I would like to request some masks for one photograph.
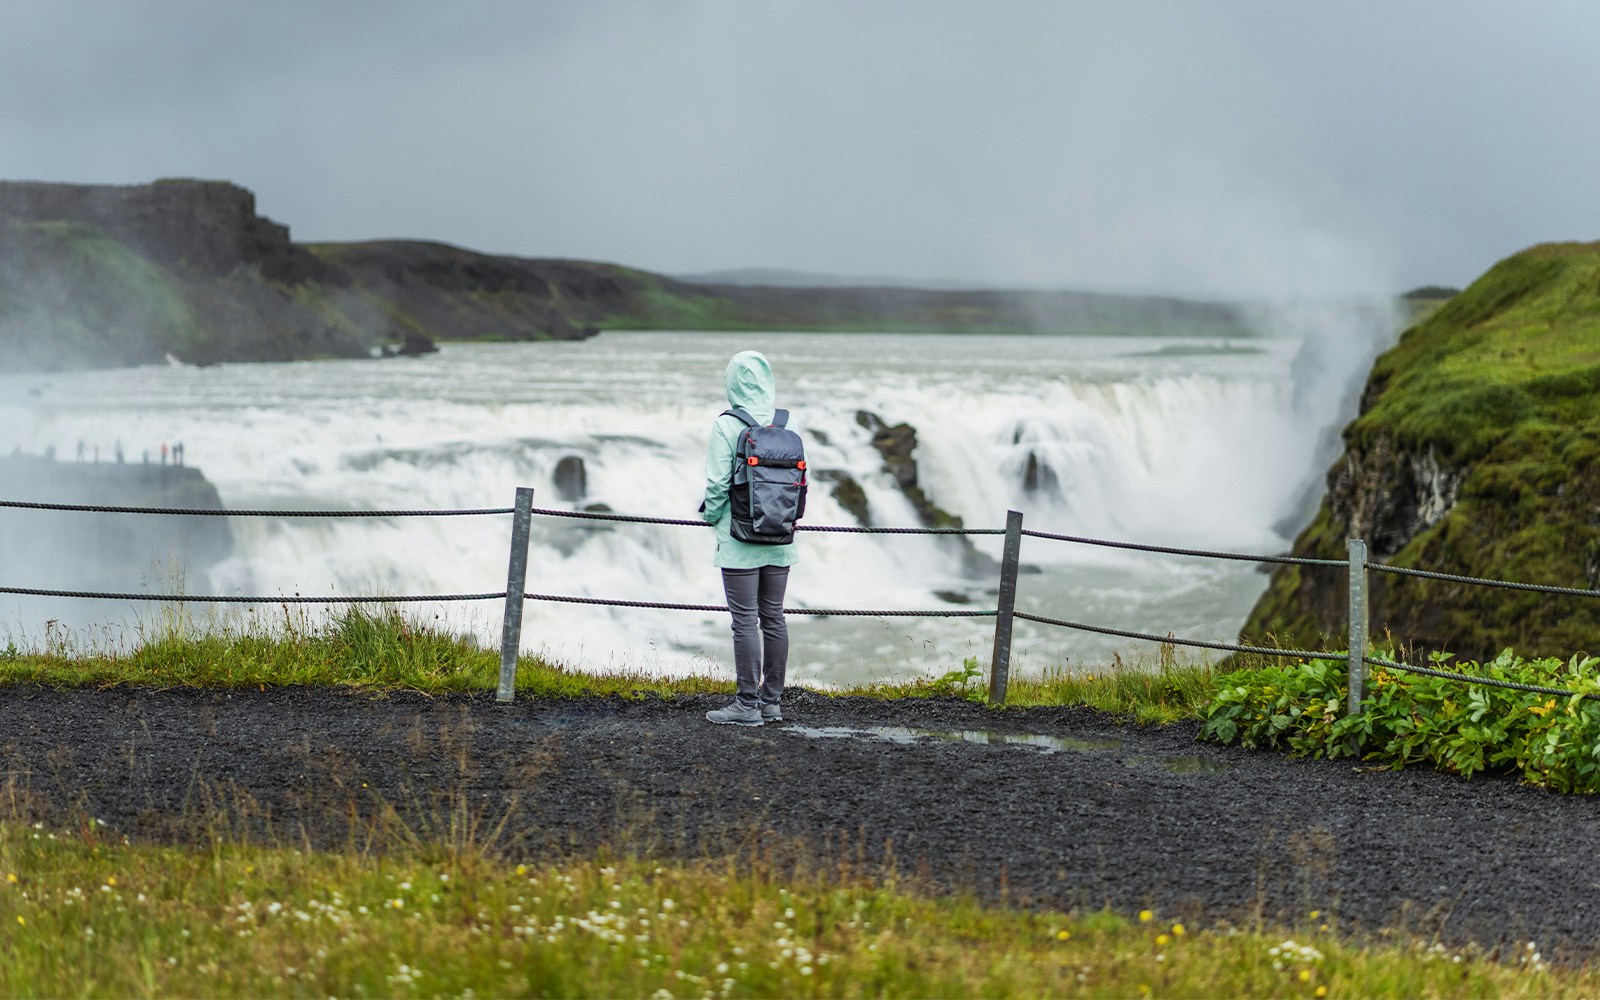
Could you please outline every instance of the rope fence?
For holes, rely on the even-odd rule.
[[[1015,617],[1037,623],[1080,631],[1169,645],[1290,658],[1340,660],[1349,660],[1349,654],[1327,651],[1313,651],[1223,643],[1214,641],[1179,638],[1169,634],[1165,636],[1087,624],[1040,616],[1022,612],[1015,612]]]
[[[1379,657],[1367,657],[1366,662],[1379,666],[1409,673],[1436,677],[1484,686],[1567,697],[1576,696],[1587,698],[1600,697],[1596,692],[1578,692],[1570,689],[1550,687],[1476,676],[1431,668],[1414,666]]]
[[[1469,585],[1563,596],[1600,597],[1600,590],[1506,581],[1370,563],[1362,539],[1350,540],[1348,560],[1253,554],[1165,546],[1022,529],[1023,513],[1010,510],[1005,528],[897,527],[798,525],[797,530],[822,533],[953,536],[1005,536],[998,604],[995,610],[785,609],[786,614],[831,617],[995,618],[995,635],[989,693],[992,703],[1004,703],[1014,619],[1041,625],[1160,644],[1283,658],[1343,661],[1349,665],[1349,712],[1358,714],[1365,664],[1465,683],[1552,695],[1600,698],[1600,693],[1526,684],[1406,664],[1367,653],[1367,572],[1372,571]],[[1091,624],[1019,611],[1015,607],[1022,537],[1141,552],[1210,559],[1348,569],[1350,585],[1349,651],[1301,650],[1175,637]],[[712,527],[704,520],[651,517],[602,511],[579,511],[532,507],[533,490],[518,487],[514,506],[452,509],[311,510],[169,508],[0,500],[0,508],[110,514],[285,518],[390,518],[513,515],[513,526],[507,587],[497,592],[420,595],[239,596],[100,592],[0,586],[0,594],[61,598],[230,604],[365,604],[506,601],[499,701],[512,700],[524,600],[620,608],[727,613],[726,605],[669,603],[526,592],[524,586],[532,516],[679,527]]]
[[[1343,560],[1321,559],[1301,557],[1254,555],[1217,551],[1190,549],[1124,542],[1029,530],[1022,531],[1024,536],[1081,544],[1137,551],[1226,560],[1316,566],[1343,567],[1347,564]]]
[[[1600,598],[1600,590],[1585,589],[1503,581],[1379,564],[1370,564],[1372,571],[1396,575],[1437,580],[1472,585],[1484,586],[1515,591],[1535,592],[1555,595]]]
[[[381,518],[495,515],[515,513],[513,508],[423,509],[380,510],[314,510],[167,508],[72,504],[0,500],[0,508],[11,508],[77,512],[158,515],[243,517]]]
[[[304,596],[298,595],[276,596],[200,595],[176,594],[89,592],[85,591],[29,588],[0,587],[0,593],[27,596],[113,600],[133,600],[176,603],[261,604],[367,604],[435,602],[444,603],[470,602],[506,598],[506,592],[467,594],[363,596]]]

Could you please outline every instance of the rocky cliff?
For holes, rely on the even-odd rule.
[[[1398,345],[1377,360],[1362,395],[1359,417],[1344,430],[1344,452],[1328,474],[1326,495],[1313,521],[1294,543],[1296,555],[1343,559],[1348,537],[1364,538],[1373,561],[1461,575],[1600,590],[1600,248],[1599,244],[1542,245],[1508,258],[1402,335]],[[1600,598],[1552,596],[1372,573],[1372,622],[1378,642],[1386,635],[1420,652],[1445,649],[1461,657],[1484,658],[1509,645],[1528,656],[1600,651]],[[1343,647],[1348,582],[1339,570],[1280,567],[1243,628],[1245,638]]]
[[[0,182],[0,370],[21,370],[117,366],[159,362],[168,356],[198,364],[227,360],[284,360],[318,356],[365,357],[398,337],[367,313],[346,276],[290,241],[287,228],[257,215],[251,192],[223,182],[172,180],[131,187]]]
[[[0,508],[0,583],[16,587],[164,592],[202,573],[231,554],[233,539],[226,517],[98,513]],[[223,510],[218,490],[196,468],[166,464],[106,462],[60,462],[36,456],[0,456],[0,493],[11,499],[72,504],[100,504],[109,496],[126,505],[209,510]]]

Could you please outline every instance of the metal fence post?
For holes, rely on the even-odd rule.
[[[1349,579],[1348,669],[1348,692],[1347,713],[1352,716],[1359,715],[1365,671],[1365,657],[1367,652],[1369,620],[1367,556],[1367,547],[1363,538],[1348,539]],[[1358,742],[1352,736],[1352,749],[1359,752]]]
[[[1013,510],[1008,510],[1000,580],[991,668],[989,699],[991,704],[1000,705],[1005,701],[1009,670],[1009,659],[1013,628],[1013,623],[1023,519],[1023,513]]]
[[[508,703],[513,700],[518,656],[520,645],[532,503],[534,492],[532,488],[517,487],[515,497],[501,651],[501,661],[496,702]]]

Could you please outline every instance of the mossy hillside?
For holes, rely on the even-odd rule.
[[[160,361],[166,351],[188,352],[204,337],[178,280],[163,268],[87,224],[53,221],[0,224],[0,349],[15,367],[35,367],[32,363],[63,355],[86,363],[97,356],[125,365]]]
[[[235,360],[272,361],[322,357],[363,357],[384,340],[389,325],[366,323],[349,308],[351,293],[334,285],[315,282],[282,282],[265,276],[259,268],[239,267],[224,275],[202,273],[180,262],[164,264],[89,223],[48,220],[31,222],[0,222],[0,353],[8,370],[41,370],[160,363],[168,356],[198,364]]]
[[[1296,554],[1342,559],[1348,537],[1365,537],[1378,561],[1463,575],[1589,589],[1600,587],[1600,243],[1538,246],[1508,258],[1401,336],[1399,343],[1376,361],[1363,396],[1361,414],[1345,431],[1346,452],[1329,474],[1329,491],[1313,522],[1296,541]],[[1509,645],[1535,656],[1598,648],[1600,600],[1531,594],[1374,573],[1372,623],[1404,644],[1487,660]],[[1303,644],[1345,632],[1345,580],[1336,572],[1287,567],[1278,571],[1245,625],[1244,634]]]

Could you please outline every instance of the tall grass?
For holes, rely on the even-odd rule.
[[[93,825],[73,834],[5,821],[0,830],[0,996],[952,996],[1174,996],[1375,997],[1595,995],[1600,977],[1587,966],[1550,967],[1536,949],[1519,948],[1499,959],[1414,938],[1358,940],[1340,932],[1333,916],[1311,911],[1297,927],[1237,927],[1167,914],[1026,910],[874,879],[845,861],[809,867],[781,866],[754,859],[667,863],[640,857],[602,857],[541,863],[492,860],[484,851],[407,848],[316,853],[217,840],[200,850],[125,845],[101,839]]]
[[[18,648],[13,641],[0,650],[0,683],[23,683],[65,687],[117,684],[172,687],[343,686],[439,693],[493,689],[498,684],[499,652],[481,648],[474,639],[411,617],[396,608],[355,606],[322,619],[285,605],[270,622],[254,616],[234,623],[199,627],[178,610],[147,627],[131,646],[77,639],[47,630],[42,648]],[[574,696],[584,694],[701,693],[730,687],[705,676],[668,680],[628,671],[588,674],[534,655],[519,658],[517,691],[532,696]]]
[[[19,649],[13,641],[0,649],[0,682],[71,686],[121,684],[170,687],[345,686],[433,693],[492,690],[498,683],[499,654],[432,622],[411,618],[397,608],[354,606],[320,620],[291,605],[278,608],[270,621],[256,614],[229,625],[198,626],[179,609],[171,609],[128,645],[81,640],[54,630],[47,631],[42,648]],[[1080,670],[1048,669],[1038,677],[1016,677],[1008,687],[1008,705],[1085,705],[1126,718],[1156,723],[1196,717],[1211,695],[1213,668],[1208,660],[1191,660],[1169,646],[1148,658],[1126,661],[1115,654],[1108,665]],[[592,673],[535,655],[519,658],[517,689],[520,695],[548,697],[732,694],[731,677],[703,675],[665,678],[627,670]],[[985,668],[969,657],[961,668],[936,678],[841,687],[832,693],[887,698],[946,696],[984,702],[989,688]]]

